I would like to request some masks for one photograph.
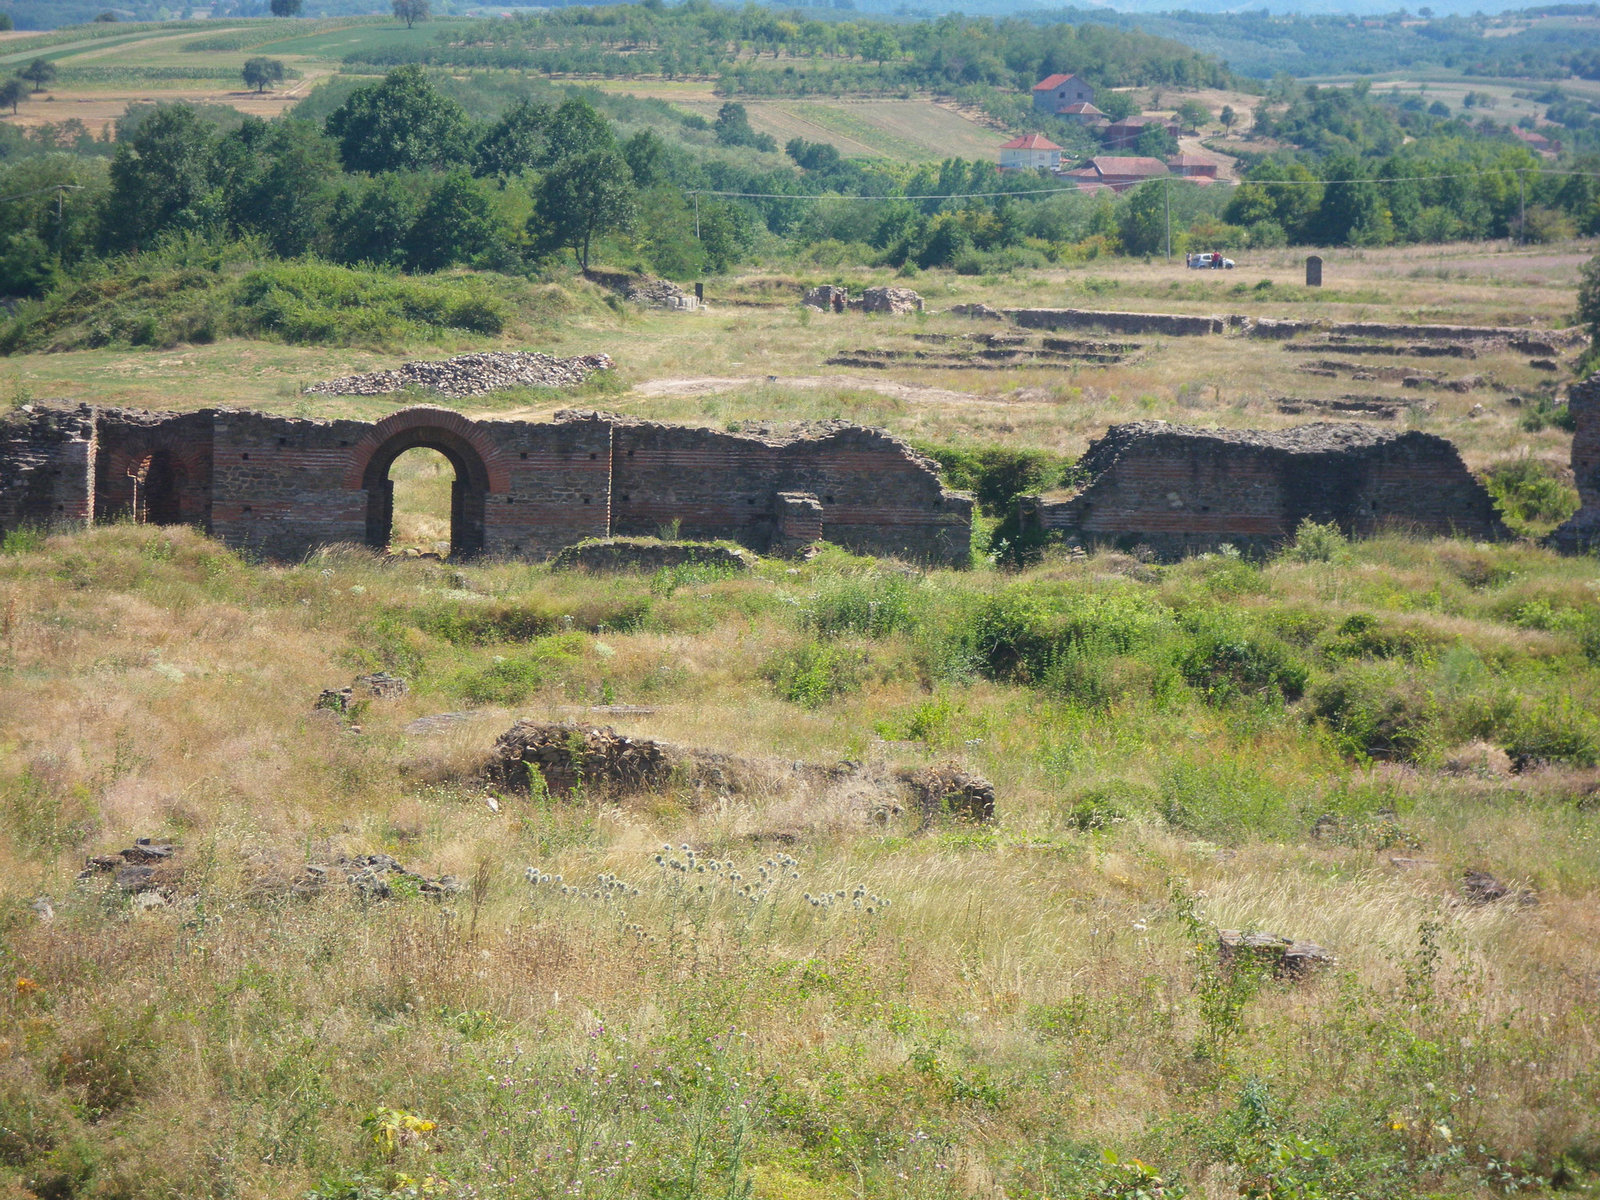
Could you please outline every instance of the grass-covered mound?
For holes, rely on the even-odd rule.
[[[55,351],[113,346],[152,347],[207,343],[227,337],[253,337],[293,343],[394,349],[418,342],[481,341],[546,323],[583,305],[582,284],[570,289],[491,274],[415,276],[308,261],[218,262],[179,266],[150,257],[127,260],[115,269],[89,279],[65,281],[40,300],[23,303],[0,329],[0,352]]]
[[[191,531],[116,527],[70,536],[13,535],[0,555],[0,892],[6,959],[0,1018],[0,1190],[55,1196],[621,1196],[940,1200],[962,1197],[1470,1197],[1594,1186],[1600,1157],[1596,902],[1600,897],[1600,637],[1591,564],[1527,548],[1385,538],[1349,546],[1323,530],[1263,566],[1220,554],[1162,568],[1107,554],[1020,572],[919,573],[830,551],[807,563],[591,577],[525,564],[431,565],[335,551],[291,567],[255,566]],[[822,807],[670,794],[617,804],[480,789],[483,755],[516,715],[585,713],[596,702],[649,710],[593,719],[686,744],[814,762],[965,760],[998,787],[996,825],[868,823]],[[1216,926],[1310,938],[1338,962],[1303,984],[1217,965]],[[72,880],[84,861],[146,837],[178,843],[163,903]],[[440,902],[397,875],[385,900],[343,882],[295,891],[307,864],[378,853],[466,889]],[[407,676],[411,694],[336,716],[311,709],[319,690],[379,668]],[[1507,882],[1507,901],[1461,891],[1469,869]]]

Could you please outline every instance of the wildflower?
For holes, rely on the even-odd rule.
[[[18,977],[15,984],[16,993],[20,996],[25,996],[35,994],[43,990],[37,982],[27,977]]]

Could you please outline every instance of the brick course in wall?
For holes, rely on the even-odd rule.
[[[732,539],[763,552],[796,536],[788,493],[811,493],[820,507],[822,537],[851,549],[960,565],[970,557],[971,500],[941,488],[934,465],[885,432],[843,425],[771,436],[664,425],[597,413],[565,412],[551,422],[475,421],[443,408],[404,409],[378,422],[309,420],[222,409],[177,415],[82,407],[68,410],[32,408],[0,422],[0,527],[118,519],[197,525],[237,548],[272,558],[294,559],[329,543],[387,545],[392,518],[391,464],[405,450],[424,446],[441,452],[457,470],[452,497],[452,544],[460,553],[543,558],[585,538],[656,533],[675,526],[683,536]]]
[[[1090,447],[1080,464],[1090,482],[1070,497],[1036,499],[1029,508],[1040,530],[1088,545],[1147,546],[1164,558],[1211,550],[1225,543],[1253,552],[1267,551],[1291,538],[1302,519],[1335,524],[1350,535],[1366,535],[1390,528],[1426,534],[1455,534],[1488,540],[1506,535],[1486,491],[1467,470],[1449,441],[1419,432],[1402,433],[1354,423],[1318,423],[1275,432],[1207,430],[1155,421],[1113,427]]]

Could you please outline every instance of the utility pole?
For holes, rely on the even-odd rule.
[[[699,198],[700,194],[697,190],[694,194],[695,226],[695,235],[698,242],[700,239],[700,217]]]
[[[1172,255],[1171,244],[1170,188],[1170,175],[1164,181],[1165,237],[1165,251],[1166,257],[1169,261]]]

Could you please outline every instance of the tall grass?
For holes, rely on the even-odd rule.
[[[6,967],[0,994],[0,1185],[20,1195],[851,1197],[1126,1196],[1479,1197],[1593,1187],[1600,1134],[1592,989],[1600,850],[1588,749],[1598,672],[1582,643],[1592,572],[1532,548],[1384,539],[1257,568],[1218,557],[1152,569],[1108,554],[1021,572],[919,572],[839,554],[666,588],[648,576],[585,577],[512,562],[453,567],[338,550],[290,567],[252,564],[190,530],[123,526],[19,539],[0,560],[0,877]],[[616,722],[620,730],[736,752],[875,770],[956,756],[997,784],[1000,818],[990,827],[822,811],[823,798],[674,793],[617,800],[484,791],[482,769],[496,733],[521,714]],[[1310,938],[1338,962],[1304,983],[1221,966],[1214,951],[1217,926]],[[74,883],[85,856],[128,847],[137,836],[180,845],[164,904],[123,893],[103,875]],[[440,902],[409,886],[376,903],[342,881],[338,856],[380,852],[463,888]],[[382,664],[404,670],[412,692],[342,719],[311,708],[319,690]],[[1456,739],[1483,738],[1524,757],[1521,773],[1456,769],[1443,753]],[[1464,870],[1487,870],[1538,900],[1474,907],[1458,891]],[[647,712],[591,718],[608,693]],[[308,862],[329,870],[320,894],[296,887]],[[466,719],[407,732],[414,719],[448,711]],[[850,688],[825,685],[832,661],[850,664]]]

